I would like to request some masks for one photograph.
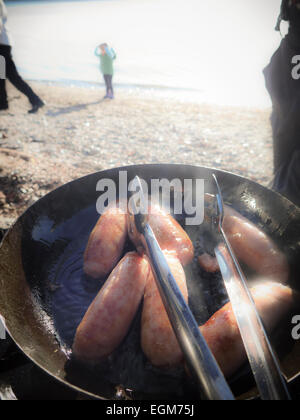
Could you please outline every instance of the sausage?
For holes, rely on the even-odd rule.
[[[231,208],[225,205],[224,230],[233,249],[238,259],[247,265],[261,276],[283,283],[287,283],[289,276],[289,266],[285,255],[281,252],[273,241],[263,232],[247,219]],[[207,254],[204,254],[198,258],[199,265],[208,272],[218,272],[218,267],[217,260]]]
[[[237,257],[252,269],[256,271],[261,276],[269,277],[273,281],[279,281],[283,283],[287,283],[289,276],[289,266],[285,256],[268,236],[247,219],[242,216],[234,210],[226,206],[226,209],[224,223],[224,230],[235,252]]]
[[[136,313],[143,296],[146,282],[150,269],[149,263],[145,258],[134,252],[125,255],[113,271],[89,308],[77,330],[75,337],[73,348],[74,355],[79,359],[90,362],[95,363],[111,354],[121,343],[125,337],[128,331]]]
[[[117,264],[122,254],[127,236],[127,217],[125,212],[120,208],[114,206],[109,208],[103,213],[91,234],[84,254],[84,270],[86,274],[94,278],[99,278],[107,276]]]
[[[231,304],[229,302],[215,314],[207,323],[200,327],[202,333],[220,366],[225,376],[229,377],[246,362],[247,358],[237,323]],[[291,289],[278,283],[266,282],[255,286],[251,291],[255,304],[267,330],[271,331],[279,321],[291,308],[293,301],[293,293]]]
[[[206,253],[205,253],[198,257],[198,262],[201,267],[206,271],[210,273],[215,273],[219,271],[219,267],[217,259],[213,257]]]
[[[141,345],[144,353],[152,364],[157,367],[168,368],[180,364],[183,360],[183,356],[162,301],[152,271],[150,271],[147,279],[144,297],[141,325]],[[174,255],[170,253],[165,253],[166,258],[172,273],[186,301],[188,300],[188,293],[185,274],[182,266],[178,258]]]
[[[175,253],[183,266],[184,266],[192,262],[194,255],[194,249],[193,244],[188,235],[175,219],[169,214],[157,205],[151,205],[149,208],[148,216],[149,223],[153,231],[160,246],[163,251],[171,251]],[[136,228],[129,223],[129,234],[130,238],[137,248],[140,249],[139,235]]]

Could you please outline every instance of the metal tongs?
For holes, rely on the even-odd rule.
[[[221,235],[221,242],[215,247],[215,252],[225,284],[239,328],[251,367],[262,400],[291,400],[284,377],[281,372],[278,360],[275,355],[252,297],[247,285],[246,279],[231,246],[223,229],[224,213],[224,205],[221,191],[216,176],[213,175],[217,190],[216,198],[217,202],[217,216],[215,220],[216,227]]]
[[[129,211],[130,219],[130,223],[135,226],[140,235],[140,242],[143,247],[145,252],[149,259],[156,281],[162,299],[175,334],[183,352],[188,367],[195,380],[208,399],[213,400],[234,400],[234,397],[218,365],[205,340],[190,309],[186,303],[176,282],[171,272],[165,257],[148,222],[147,212],[148,208],[145,203],[145,197],[140,179],[136,176],[135,180],[139,188],[139,202],[135,204],[134,200],[130,200]]]

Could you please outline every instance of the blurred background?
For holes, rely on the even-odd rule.
[[[104,169],[135,164],[162,163],[190,164],[221,169],[244,176],[264,185],[269,185],[273,178],[273,146],[270,120],[271,104],[262,73],[281,40],[281,35],[274,30],[280,8],[281,0],[59,0],[13,1],[5,0],[8,10],[8,25],[13,41],[13,53],[19,72],[47,105],[35,115],[28,115],[29,104],[27,99],[8,82],[9,110],[0,115],[0,226],[10,226],[19,215],[39,198],[58,186],[81,176]],[[106,41],[117,53],[114,79],[115,101],[102,100],[105,93],[103,78],[99,68],[99,58],[94,55],[95,47]]]
[[[262,70],[280,42],[280,35],[273,30],[278,16],[281,0],[218,0],[210,1],[188,0],[73,0],[30,1],[6,1],[9,11],[9,26],[15,42],[14,54],[20,70],[27,79],[38,80],[92,82],[102,81],[94,55],[94,49],[100,42],[109,42],[118,53],[115,83],[122,87],[135,86],[171,88],[173,95],[179,90],[180,96],[198,101],[226,105],[265,107],[271,105],[265,89]]]

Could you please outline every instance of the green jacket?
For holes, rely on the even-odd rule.
[[[99,47],[97,47],[95,51],[95,55],[100,58],[100,69],[103,75],[113,75],[114,73],[113,61],[116,59],[116,55],[115,51],[111,48],[107,47],[106,52],[103,56],[99,51]]]

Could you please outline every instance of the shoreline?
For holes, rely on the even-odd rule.
[[[0,227],[8,227],[28,207],[44,195],[59,186],[72,180],[101,170],[137,164],[156,163],[166,163],[189,164],[225,170],[240,175],[267,186],[272,178],[272,139],[270,121],[270,110],[236,108],[189,102],[183,102],[167,97],[158,97],[151,92],[128,90],[123,91],[116,89],[116,100],[103,101],[104,89],[99,83],[99,89],[90,89],[76,86],[72,87],[45,84],[40,82],[29,83],[47,104],[37,115],[28,115],[29,104],[21,94],[9,85],[10,110],[1,113],[0,120]]]
[[[249,110],[266,111],[271,112],[272,108],[271,104],[269,105],[253,105],[245,106],[247,105],[217,104],[211,100],[206,100],[203,98],[204,94],[203,90],[197,89],[159,85],[135,84],[130,84],[114,83],[115,90],[120,92],[123,94],[137,95],[145,98],[154,95],[154,98],[163,98],[169,100],[175,100],[181,103],[191,103],[206,106],[213,106],[220,108],[245,110],[245,111]],[[104,82],[88,81],[72,79],[51,80],[41,79],[38,80],[29,78],[25,80],[30,84],[39,84],[51,87],[80,88],[94,90],[99,89],[103,89],[105,86]]]

